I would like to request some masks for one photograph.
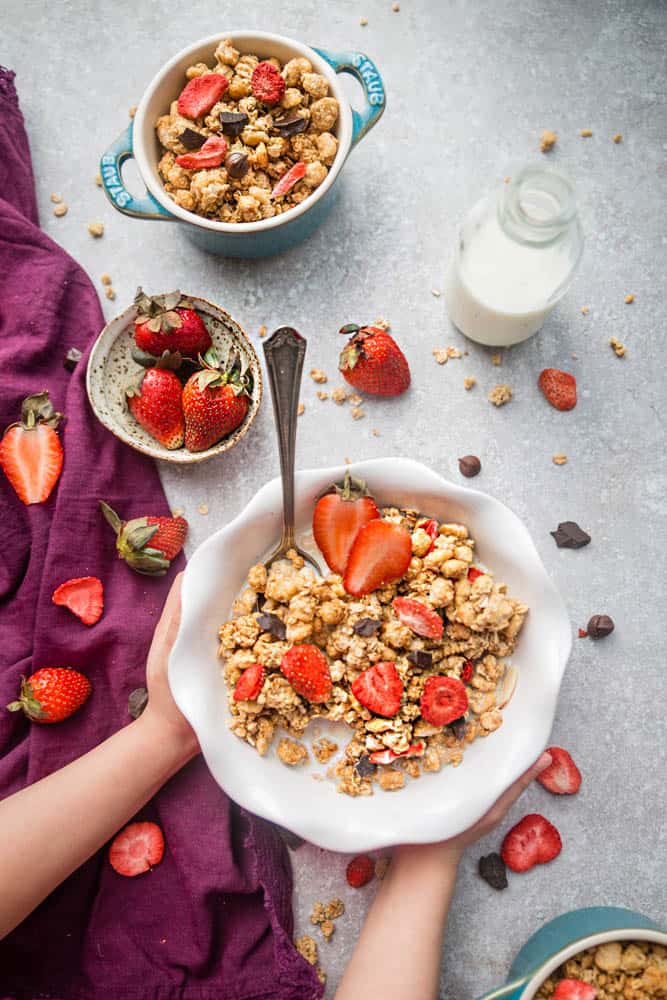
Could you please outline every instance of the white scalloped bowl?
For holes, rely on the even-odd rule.
[[[243,585],[247,570],[273,547],[280,533],[282,498],[279,478],[267,483],[235,520],[209,537],[195,552],[187,565],[182,590],[182,622],[169,664],[169,680],[175,700],[195,730],[212,775],[229,796],[246,809],[274,821],[322,848],[348,852],[372,850],[400,843],[430,842],[455,836],[479,819],[505,789],[533,762],[548,743],[561,681],[571,649],[571,630],[564,604],[542,563],[525,526],[511,510],[488,495],[450,483],[421,464],[401,457],[360,462],[352,468],[355,475],[366,480],[379,504],[411,507],[441,519],[466,523],[477,543],[477,557],[531,609],[511,662],[518,668],[518,683],[499,730],[467,747],[462,765],[408,782],[400,792],[353,798],[338,793],[333,780],[313,780],[314,767],[287,768],[271,749],[264,759],[228,729],[229,715],[221,664],[216,655],[218,626],[228,618],[232,602]],[[331,483],[341,479],[347,467],[303,471],[296,475],[296,527],[309,531],[315,499]],[[343,747],[352,731],[338,723],[338,741]],[[314,725],[323,730],[322,720],[315,720]]]

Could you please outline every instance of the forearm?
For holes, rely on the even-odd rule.
[[[385,1000],[430,1000],[437,997],[443,938],[449,908],[455,885],[459,856],[441,844],[397,848],[387,874],[370,909],[355,950],[336,995],[336,1000],[357,1000],[361,996],[381,996]]]
[[[144,715],[71,764],[0,802],[0,938],[4,937],[40,903],[49,893],[102,846],[195,752],[192,744],[182,744],[147,711]]]

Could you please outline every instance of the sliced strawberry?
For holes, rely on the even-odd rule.
[[[474,669],[473,664],[470,660],[466,660],[463,667],[461,675],[461,679],[463,683],[468,683],[471,679],[473,675]]]
[[[402,752],[396,752],[388,748],[381,751],[375,751],[369,755],[370,762],[374,764],[390,764],[394,761],[403,757],[408,758],[424,756],[425,746],[424,742],[419,742],[409,746],[407,750]]]
[[[553,995],[553,1000],[594,1000],[598,995],[597,988],[593,985],[580,980],[570,979],[562,979],[557,985]]]
[[[375,868],[373,860],[366,855],[361,855],[352,859],[349,863],[346,870],[346,878],[349,885],[355,888],[359,888],[371,881],[374,876]]]
[[[264,667],[260,663],[255,663],[250,665],[244,670],[236,684],[233,694],[234,701],[251,701],[256,699],[260,692],[264,681],[265,675]]]
[[[426,681],[420,703],[421,714],[425,721],[437,726],[444,726],[463,716],[468,708],[468,698],[465,686],[461,681],[456,678],[444,676],[431,676]]]
[[[387,717],[393,717],[399,711],[403,693],[403,685],[394,663],[390,662],[379,662],[364,670],[352,683],[352,691],[354,695],[361,704],[375,714]]]
[[[181,168],[194,170],[215,168],[220,166],[224,160],[227,152],[228,146],[226,139],[221,136],[210,136],[198,151],[177,156],[175,161]]]
[[[85,625],[94,625],[100,618],[103,611],[103,584],[98,577],[88,577],[71,579],[58,586],[51,597],[54,604],[65,607],[81,620]]]
[[[313,703],[319,703],[326,702],[331,695],[332,683],[328,660],[316,645],[304,644],[291,647],[284,655],[281,662],[280,669],[297,693]]]
[[[346,591],[354,596],[363,596],[402,577],[409,566],[412,556],[412,546],[410,533],[401,525],[375,518],[361,527],[355,539],[349,558],[343,582]]]
[[[305,176],[306,170],[306,163],[302,161],[298,161],[282,176],[271,192],[270,199],[276,199],[285,195]]]
[[[473,582],[479,577],[485,575],[484,572],[476,567],[471,566],[468,570],[467,575],[468,580]]]
[[[285,80],[277,67],[267,61],[262,61],[257,64],[251,76],[251,88],[253,95],[258,101],[268,104],[275,104],[280,101],[285,91]]]
[[[132,877],[148,871],[160,863],[163,857],[165,845],[164,838],[161,828],[154,822],[136,822],[130,824],[118,833],[109,848],[109,862],[118,874],[128,877]]]
[[[228,81],[224,75],[216,73],[208,73],[190,80],[185,87],[178,98],[177,107],[178,112],[181,116],[191,119],[196,119],[207,113],[221,97],[228,87]]]
[[[346,568],[352,546],[360,528],[371,520],[379,518],[380,513],[374,500],[366,491],[365,483],[352,479],[348,470],[342,486],[334,486],[335,492],[328,493],[320,498],[315,507],[312,524],[315,541],[321,551],[330,569],[342,576]]]
[[[392,606],[399,620],[416,634],[427,638],[438,639],[442,638],[444,626],[442,618],[437,613],[420,602],[411,598],[397,597],[392,602]]]
[[[546,748],[552,759],[552,764],[539,774],[537,781],[553,794],[566,795],[578,793],[582,780],[582,776],[574,761],[568,751],[560,747],[555,746]]]
[[[506,835],[502,846],[501,855],[506,864],[513,872],[526,872],[537,864],[545,864],[557,857],[562,848],[561,837],[556,827],[540,814],[528,814],[513,827]]]
[[[55,413],[47,390],[23,400],[21,411],[21,421],[7,428],[0,442],[0,465],[20,500],[27,505],[46,502],[59,477],[63,462],[63,448],[55,429],[63,414]]]

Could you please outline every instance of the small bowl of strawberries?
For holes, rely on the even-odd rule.
[[[256,417],[262,394],[261,368],[256,352],[241,326],[222,308],[199,297],[175,292],[149,296],[139,287],[133,304],[104,327],[95,343],[88,362],[86,384],[91,405],[100,422],[125,443],[139,451],[165,461],[182,464],[199,463],[232,448],[245,435]]]

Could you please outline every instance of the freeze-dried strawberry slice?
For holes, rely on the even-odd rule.
[[[574,794],[579,790],[582,780],[581,774],[569,752],[561,747],[554,746],[546,748],[551,757],[552,763],[538,775],[537,781],[553,794],[565,795]]]
[[[305,176],[306,170],[306,163],[302,161],[298,161],[282,176],[271,192],[270,199],[276,199],[285,195]]]
[[[364,670],[352,683],[352,692],[359,702],[373,713],[386,717],[392,717],[399,711],[403,692],[403,684],[393,662],[380,662]]]
[[[197,170],[202,169],[211,169],[220,166],[224,160],[227,152],[228,146],[226,139],[221,136],[210,136],[203,145],[199,151],[185,154],[176,157],[176,164],[185,169]]]
[[[469,581],[473,582],[479,577],[485,575],[484,572],[477,568],[471,566],[468,570],[467,577]]]
[[[567,411],[573,409],[577,404],[576,379],[572,374],[554,368],[547,368],[542,371],[538,380],[539,386],[549,403],[555,408],[561,411]]]
[[[437,613],[420,602],[411,598],[397,597],[392,601],[392,606],[399,620],[416,634],[427,638],[438,639],[442,638],[444,625],[441,617]]]
[[[503,842],[501,853],[503,859],[508,867],[514,872],[525,872],[536,865],[551,862],[561,851],[563,845],[557,828],[540,814],[528,814],[508,832]]]
[[[317,646],[310,644],[304,644],[291,647],[284,655],[281,662],[280,669],[297,693],[313,703],[321,703],[327,701],[331,694],[332,682],[328,661]]]
[[[597,988],[593,985],[580,980],[570,979],[563,979],[557,984],[556,989],[553,995],[553,1000],[595,1000],[598,994]]]
[[[465,686],[461,681],[456,678],[445,676],[433,676],[428,678],[425,684],[420,704],[421,714],[424,720],[436,726],[444,726],[463,716],[468,708],[468,698]]]
[[[370,762],[374,764],[389,764],[398,759],[424,756],[425,746],[423,740],[417,743],[410,745],[406,751],[398,753],[388,748],[380,751],[375,751],[369,755]]]
[[[228,81],[224,75],[216,73],[208,73],[190,80],[181,93],[177,102],[178,113],[185,118],[196,119],[209,112],[226,90],[228,86]]]
[[[253,95],[257,100],[267,104],[275,104],[280,101],[285,91],[285,81],[280,72],[271,62],[263,61],[258,64],[253,71],[251,78],[251,88]]]
[[[237,682],[234,690],[233,697],[234,701],[248,701],[255,700],[260,692],[264,681],[265,673],[264,668],[259,662],[248,666],[243,672]]]
[[[471,680],[473,673],[474,668],[472,663],[470,660],[466,660],[461,674],[461,679],[463,683],[467,683]]]
[[[439,527],[438,522],[434,519],[428,519],[422,523],[418,522],[417,526],[421,528],[431,537],[433,541],[427,553],[432,551],[435,546],[435,541],[439,536]]]

